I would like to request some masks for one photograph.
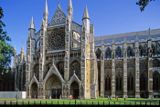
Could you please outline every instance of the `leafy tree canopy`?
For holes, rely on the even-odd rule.
[[[3,21],[2,20],[2,19],[4,16],[2,7],[0,7],[0,72],[1,74],[6,72],[6,71],[10,70],[11,59],[14,54],[14,50],[13,48],[9,43],[11,40],[9,36],[8,36],[6,31],[4,29],[5,25]]]
[[[154,0],[138,0],[136,4],[139,6],[141,11],[144,11],[145,7],[152,1],[156,1]]]

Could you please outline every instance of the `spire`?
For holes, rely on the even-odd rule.
[[[32,16],[30,25],[29,29],[35,29],[34,20]]]
[[[42,30],[44,26],[44,19],[42,19],[41,28]]]
[[[48,9],[48,4],[47,0],[46,0],[45,4],[45,8],[43,16],[44,16],[44,20],[47,16],[48,18],[48,12],[49,14]]]
[[[69,2],[68,7],[68,12],[70,16],[73,12],[72,0],[69,0],[68,4]]]
[[[24,54],[24,48],[21,48],[21,54]]]
[[[58,4],[57,8],[61,10],[61,5],[59,1]]]
[[[25,61],[24,60],[24,48],[21,48],[21,62]]]
[[[88,9],[86,5],[83,16],[83,19],[90,19],[89,16]]]

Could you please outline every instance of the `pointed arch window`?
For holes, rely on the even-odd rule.
[[[101,59],[102,53],[102,51],[98,48],[96,52],[97,59]]]
[[[123,57],[122,52],[122,50],[120,46],[119,45],[116,49],[116,57]]]
[[[140,45],[139,48],[139,55],[142,56],[147,56],[148,54],[148,48],[147,44],[142,45],[144,46]]]
[[[77,78],[81,79],[81,75],[80,70],[81,72],[80,67],[80,63],[77,61],[73,61],[70,66],[70,77],[72,77],[74,73],[75,71],[75,74],[79,77]]]
[[[111,58],[112,52],[110,48],[108,47],[106,50],[105,54],[105,58]]]
[[[134,56],[134,52],[132,47],[131,49],[130,45],[127,49],[127,56],[129,57],[133,57]]]

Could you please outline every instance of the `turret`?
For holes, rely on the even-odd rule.
[[[43,15],[44,20],[48,20],[48,13],[49,15],[48,8],[48,4],[47,0],[46,0],[45,5],[45,9]]]
[[[43,14],[43,18],[45,23],[44,27],[46,27],[47,29],[48,21],[48,15],[49,13],[48,8],[48,4],[47,0],[46,0],[45,5],[45,9]]]
[[[28,29],[28,34],[27,47],[27,62],[30,62],[32,59],[32,55],[31,57],[32,51],[32,47],[33,49],[32,44],[32,39],[35,35],[35,31],[36,31],[33,17],[32,17],[29,28]]]
[[[85,31],[83,32],[87,33],[85,35],[89,33],[90,33],[90,20],[88,10],[86,5],[86,8],[85,8],[82,20],[83,22],[83,26]]]
[[[81,45],[81,54],[82,52],[81,57],[82,59],[81,64],[82,64],[81,68],[83,73],[81,74],[85,77],[82,79],[84,83],[84,97],[85,99],[96,98],[97,96],[98,89],[97,86],[98,77],[97,70],[97,65],[94,48],[94,30],[93,25],[90,25],[90,20],[88,10],[86,5],[86,8],[85,8],[82,20],[83,24],[82,26],[82,30],[83,34],[82,32]],[[92,86],[92,90],[91,88]]]
[[[24,50],[25,49],[21,48],[20,57],[21,63],[24,62],[25,58],[24,54]]]
[[[72,0],[69,0],[68,9],[68,15],[71,16],[73,15],[73,11]]]
[[[65,37],[66,35],[65,40],[65,69],[64,67],[65,70],[64,77],[67,82],[69,79],[70,65],[70,50],[71,44],[70,46],[71,42],[71,39],[70,41],[72,33],[71,27],[72,29],[72,19],[73,13],[72,0],[69,0],[68,3],[68,14],[66,19],[65,30]]]

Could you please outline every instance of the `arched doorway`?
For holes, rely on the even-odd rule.
[[[46,98],[60,99],[59,98],[61,97],[62,93],[62,85],[60,79],[55,75],[51,75],[53,76],[50,76],[46,82],[45,86],[46,94]]]
[[[74,81],[71,85],[70,88],[70,93],[73,97],[74,99],[78,99],[79,97],[79,84],[78,83]]]
[[[34,82],[31,86],[31,98],[38,98],[38,87],[36,83]]]

